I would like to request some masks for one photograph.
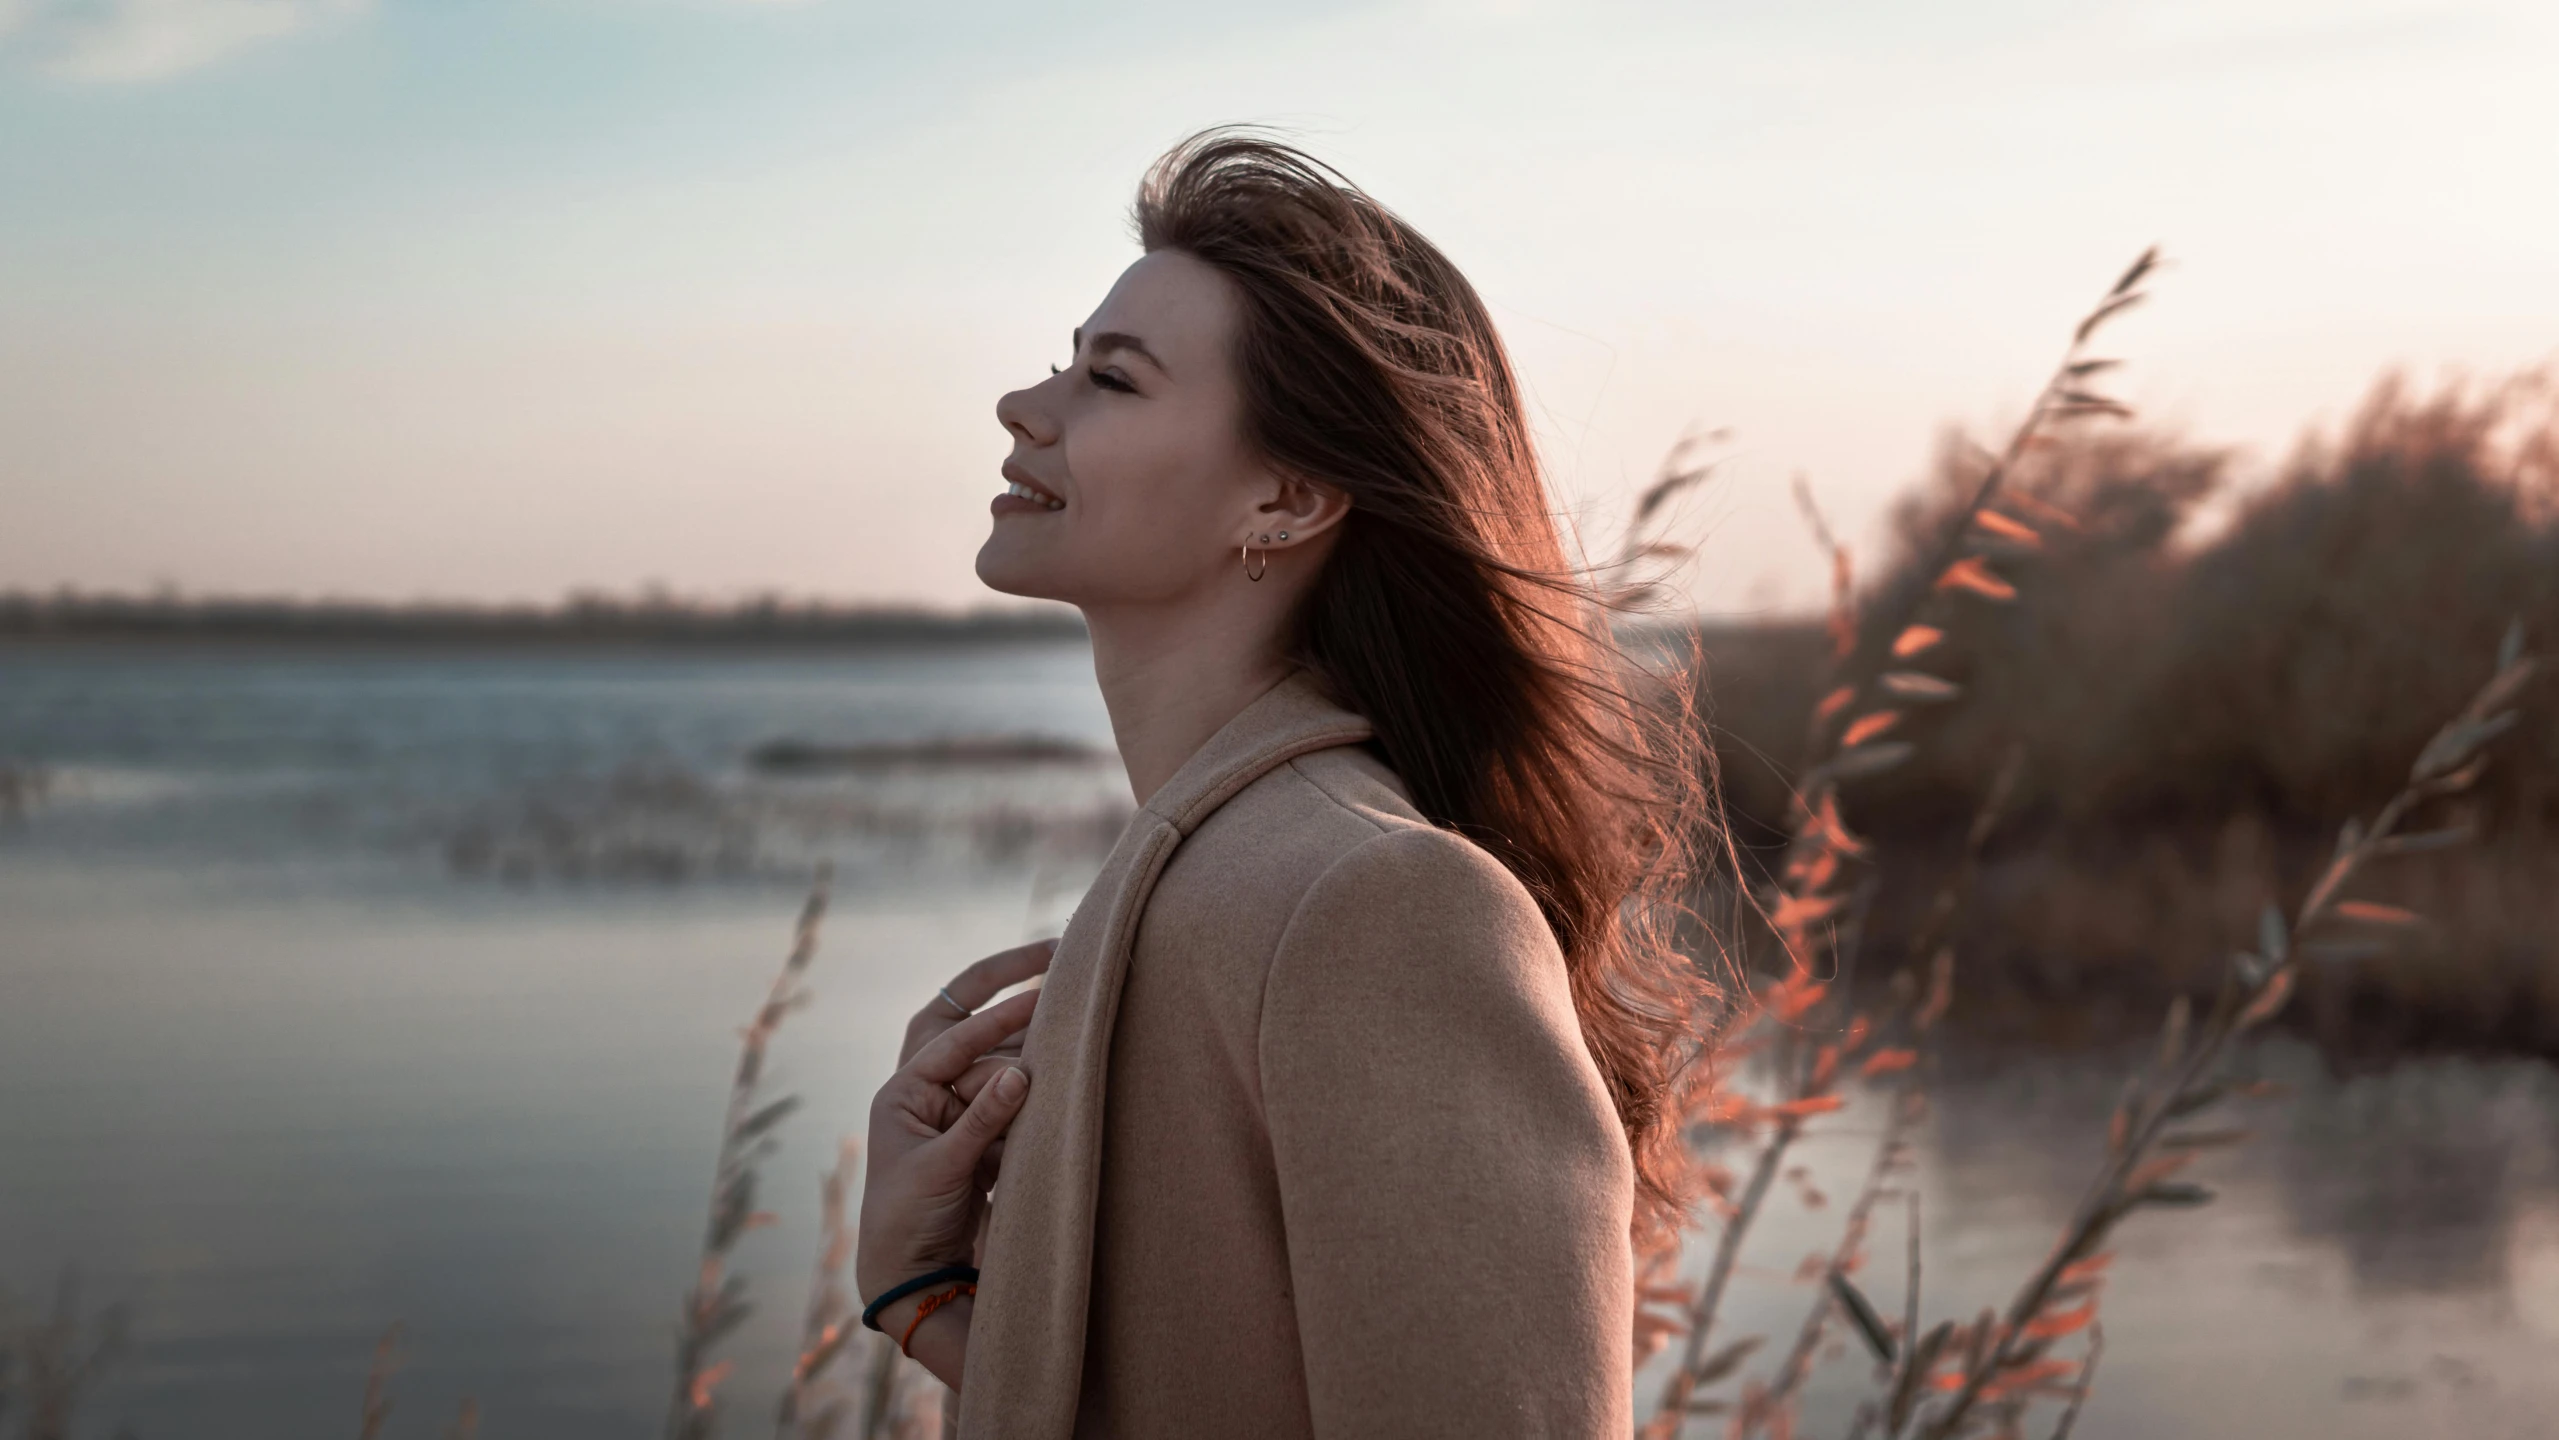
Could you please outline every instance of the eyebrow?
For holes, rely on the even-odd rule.
[[[1125,332],[1103,331],[1089,337],[1091,347],[1097,354],[1120,350],[1132,351],[1160,371],[1168,371],[1161,360],[1137,337]],[[1088,339],[1079,327],[1074,333],[1074,344],[1077,349],[1083,349]]]

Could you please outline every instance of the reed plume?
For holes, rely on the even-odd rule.
[[[1645,1434],[1653,1440],[1675,1440],[1691,1414],[1718,1412],[1725,1402],[1702,1399],[1702,1389],[1739,1369],[1756,1342],[1740,1342],[1709,1355],[1714,1323],[1745,1240],[1805,1123],[1846,1103],[1837,1088],[1851,1073],[1898,1074],[1908,1070],[1907,1046],[1879,1047],[1884,1028],[1848,1012],[1846,987],[1833,998],[1839,929],[1856,917],[1868,847],[1842,819],[1842,786],[1892,771],[1916,753],[1915,742],[1896,733],[1915,712],[1960,700],[1962,687],[1922,667],[1971,603],[2012,601],[2017,591],[1993,567],[2000,555],[2040,544],[2043,527],[2071,522],[2032,503],[2010,506],[2033,519],[1994,508],[2014,467],[2052,425],[2083,416],[2127,416],[2129,408],[2094,391],[2095,378],[2117,362],[2089,357],[2085,348],[2108,320],[2144,299],[2142,284],[2159,263],[2156,249],[2141,254],[2075,328],[2065,351],[2002,452],[1991,458],[1969,500],[1952,516],[1926,568],[1935,581],[1896,602],[1873,633],[1886,639],[1861,643],[1853,560],[1799,478],[1796,497],[1831,562],[1833,681],[1807,718],[1790,841],[1778,883],[1762,913],[1784,954],[1783,976],[1758,994],[1754,1024],[1772,1035],[1825,1032],[1841,1037],[1836,1043],[1794,1047],[1776,1103],[1756,1106],[1710,1089],[1690,1114],[1691,1128],[1733,1128],[1762,1137],[1737,1196],[1729,1173],[1709,1166],[1703,1182],[1724,1223],[1705,1275],[1694,1291],[1674,1283],[1658,1262],[1644,1275],[1641,1296],[1648,1306],[1679,1303],[1685,1313],[1639,1319],[1638,1341],[1684,1330],[1686,1342]],[[1915,1037],[1943,1015],[1952,958],[1943,943],[1988,836],[2016,781],[2014,760],[1975,818],[1963,866],[1922,929],[1936,975],[1926,997],[1906,996],[1901,1026]],[[1785,1411],[1830,1313],[1825,1298],[1807,1320],[1774,1388],[1754,1385],[1737,1428],[1747,1430]],[[1898,1158],[1899,1128],[1917,1097],[1907,1076],[1892,1104],[1893,1122],[1853,1214],[1856,1235]],[[1760,1041],[1725,1045],[1717,1065],[1725,1069]],[[1854,1258],[1851,1244],[1832,1268]]]
[[[751,1313],[745,1279],[729,1270],[729,1258],[743,1236],[774,1218],[755,1207],[759,1162],[771,1151],[774,1129],[799,1107],[795,1095],[765,1101],[761,1089],[768,1047],[783,1021],[811,998],[802,981],[816,952],[831,887],[831,866],[822,865],[796,925],[793,945],[756,1015],[744,1031],[717,1154],[710,1207],[695,1282],[683,1305],[674,1390],[666,1423],[668,1440],[711,1440],[717,1429],[716,1394],[734,1362],[712,1359],[713,1352]]]

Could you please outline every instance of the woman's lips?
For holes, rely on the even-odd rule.
[[[1008,492],[994,496],[990,507],[991,513],[997,516],[1017,514],[1048,514],[1062,508],[1018,493]]]
[[[992,513],[999,515],[1021,513],[1050,513],[1066,508],[1063,500],[1029,480],[1009,464],[1002,473],[1008,484],[1007,492],[995,497],[991,506]]]

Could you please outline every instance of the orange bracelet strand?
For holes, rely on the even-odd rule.
[[[961,1284],[950,1289],[930,1294],[923,1299],[916,1314],[899,1339],[900,1353],[911,1360],[911,1354],[908,1349],[912,1336],[925,1319],[944,1306],[963,1296],[973,1296],[977,1287],[972,1284]]]

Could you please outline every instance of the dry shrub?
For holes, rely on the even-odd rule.
[[[2466,690],[2475,656],[2489,651],[2512,616],[2545,641],[2559,629],[2559,420],[2538,384],[2516,383],[2473,394],[2456,388],[2422,400],[2385,381],[2339,444],[2307,444],[2278,483],[2245,507],[2230,530],[2188,563],[2173,639],[2178,664],[2152,718],[2186,722],[2164,733],[2154,803],[2203,804],[2187,777],[2215,773],[2246,783],[2270,813],[2288,818],[2349,813],[2389,793],[2399,781],[2395,759],[2425,740],[2444,704]],[[2559,740],[2545,703],[2516,734],[2491,795],[2512,822],[2540,824],[2559,817]]]
[[[2542,644],[2559,635],[2559,411],[2551,385],[2530,379],[2421,394],[2386,379],[2339,437],[2306,441],[2265,486],[2237,496],[2232,454],[2142,431],[2083,432],[2034,452],[2016,488],[2077,520],[2036,549],[1999,557],[2016,602],[1968,609],[1937,670],[1966,687],[1967,702],[1911,717],[1914,758],[1851,796],[1849,821],[1890,852],[1872,929],[1898,935],[1939,884],[1970,810],[2013,742],[2029,756],[2022,818],[1993,851],[1961,938],[1968,984],[2008,991],[2021,1014],[2115,996],[2149,1009],[2164,992],[2197,990],[2266,894],[2299,893],[2326,851],[2333,816],[2368,812],[2404,783],[2408,758],[2464,699],[2512,618]],[[2322,968],[2299,1011],[2332,1038],[2483,1041],[2559,1050],[2559,984],[2547,978],[2559,925],[2551,839],[2559,833],[2559,704],[2533,694],[2468,816],[2499,843],[2437,864],[2414,858],[2400,883],[2422,887],[2432,929],[2396,938],[2389,953]],[[1817,625],[1706,632],[1727,799],[1742,839],[1782,832],[1803,704],[1820,688],[1825,649]],[[1950,437],[1927,483],[1896,514],[1897,551],[1860,609],[1879,616],[1923,582],[1916,561],[1978,480],[1977,451]]]

